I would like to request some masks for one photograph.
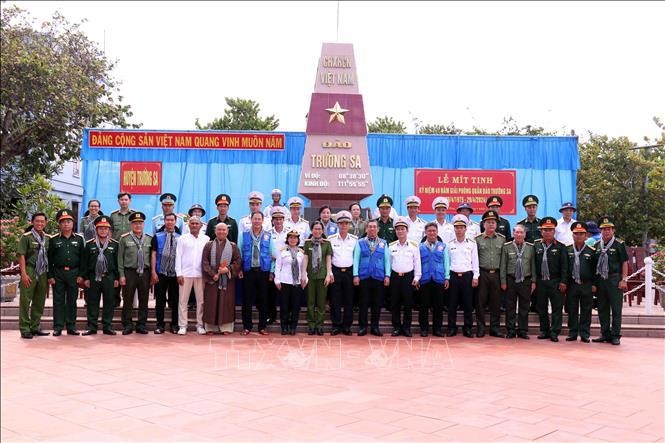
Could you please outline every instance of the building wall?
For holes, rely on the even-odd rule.
[[[53,193],[66,203],[69,208],[75,213],[75,220],[78,221],[81,216],[79,213],[83,197],[83,189],[81,181],[82,171],[82,163],[80,159],[64,162],[62,171],[51,179],[51,184],[53,189]]]

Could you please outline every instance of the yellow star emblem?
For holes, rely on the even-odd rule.
[[[331,108],[324,109],[330,113],[329,123],[331,123],[335,120],[339,121],[340,123],[345,124],[345,119],[343,113],[350,111],[341,107],[337,101],[334,106]]]

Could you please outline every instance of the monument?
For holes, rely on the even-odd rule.
[[[360,200],[373,194],[373,189],[366,141],[367,131],[362,97],[359,93],[355,58],[352,44],[338,43],[323,43],[316,76],[314,92],[311,98],[307,121],[305,146],[298,189],[299,193],[311,200],[311,206],[316,208],[326,204],[334,208],[346,208],[349,203]]]

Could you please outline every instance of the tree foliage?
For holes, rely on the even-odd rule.
[[[417,133],[422,134],[472,135],[490,135],[513,136],[527,136],[554,135],[554,132],[546,131],[543,127],[534,125],[520,125],[511,115],[503,118],[501,126],[498,130],[492,131],[474,126],[470,129],[463,129],[456,127],[455,123],[443,124],[428,124],[417,127]]]
[[[406,133],[406,125],[401,121],[396,121],[391,117],[385,116],[383,117],[379,117],[374,121],[367,124],[368,132],[373,133],[395,133],[402,134]]]
[[[196,128],[200,130],[208,129],[217,130],[249,130],[272,131],[276,129],[279,125],[279,120],[273,115],[266,117],[259,117],[260,107],[258,102],[250,99],[234,98],[226,97],[225,100],[227,106],[224,110],[224,116],[220,118],[216,118],[212,122],[201,125],[198,118],[195,121]]]
[[[110,74],[115,65],[108,61],[103,53],[79,28],[80,24],[71,24],[59,13],[36,27],[28,12],[15,6],[2,9],[0,21],[0,77],[2,81],[0,92],[0,113],[2,164],[1,172],[3,195],[0,205],[0,210],[6,214],[12,200],[17,199],[17,188],[36,174],[41,174],[49,178],[60,168],[63,162],[79,157],[83,128],[107,125],[118,127],[129,127],[128,119],[132,114],[129,106],[123,104],[116,82]]]

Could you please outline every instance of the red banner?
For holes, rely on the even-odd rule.
[[[434,198],[441,196],[448,197],[450,204],[447,214],[455,214],[457,206],[462,202],[469,202],[472,206],[475,214],[482,214],[486,209],[486,199],[492,195],[499,195],[504,202],[499,214],[516,215],[516,170],[452,170],[430,169],[415,169],[415,193],[421,200],[420,212],[426,214],[433,214],[432,203]]]
[[[132,194],[161,194],[162,172],[162,166],[161,162],[120,162],[120,191]]]
[[[196,131],[185,132],[143,131],[89,130],[88,146],[92,148],[154,148],[177,149],[215,149],[268,150],[284,150],[285,144],[285,135],[269,133],[256,134],[252,133],[227,133]]]

